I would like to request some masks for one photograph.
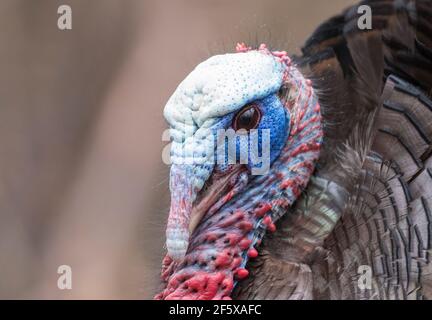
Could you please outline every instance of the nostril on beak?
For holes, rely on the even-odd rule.
[[[181,228],[168,228],[166,232],[166,245],[169,257],[170,257],[175,261],[182,261],[186,254],[188,248],[189,242],[189,235],[188,231]]]

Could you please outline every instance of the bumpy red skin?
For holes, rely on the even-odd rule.
[[[163,276],[168,282],[167,288],[161,293],[155,297],[156,299],[177,300],[220,300],[229,298],[234,285],[234,280],[241,280],[247,277],[249,273],[246,269],[240,267],[244,259],[239,255],[246,250],[254,252],[251,246],[252,241],[246,237],[252,228],[252,223],[247,220],[249,215],[239,210],[218,226],[222,230],[232,230],[231,233],[226,233],[222,238],[219,233],[207,233],[205,242],[212,243],[218,247],[227,246],[216,253],[211,262],[206,262],[206,268],[210,268],[212,271],[195,268],[190,269],[186,272],[180,272],[171,276],[169,270],[173,267],[174,263],[169,257],[165,257],[165,264]],[[207,261],[207,258],[198,256],[198,267],[200,264],[200,260]],[[252,258],[257,256],[257,254],[252,253]],[[197,257],[192,256],[192,260]],[[268,205],[263,207],[270,208]]]
[[[217,251],[213,257],[204,256],[208,252],[204,250],[204,255],[191,255],[186,257],[186,263],[194,263],[202,267],[202,262],[206,262],[206,268],[212,271],[195,268],[186,269],[184,272],[178,272],[172,276],[171,272],[175,267],[175,263],[167,256],[164,260],[164,266],[162,276],[168,283],[167,287],[162,293],[155,297],[157,299],[178,300],[182,299],[189,300],[195,300],[228,299],[232,290],[235,279],[241,280],[247,276],[248,271],[240,267],[243,260],[240,254],[251,247],[251,241],[245,237],[252,230],[252,223],[247,220],[247,216],[243,211],[238,211],[231,216],[217,225],[215,229],[222,230],[230,230],[231,232],[225,232],[222,238],[220,232],[207,232],[201,242],[203,246],[211,244],[219,248],[226,247]]]
[[[260,244],[260,240],[253,237],[257,223],[271,232],[276,230],[272,217],[272,210],[277,208],[287,209],[300,194],[307,184],[313,172],[315,164],[318,158],[322,138],[321,121],[319,105],[313,97],[313,91],[310,81],[304,81],[299,75],[297,79],[284,79],[298,87],[300,93],[296,100],[287,102],[286,106],[292,114],[290,135],[280,160],[288,166],[287,171],[296,174],[295,178],[287,177],[286,173],[278,172],[269,177],[269,182],[276,186],[273,191],[276,195],[267,201],[258,201],[251,207],[243,208],[232,211],[211,212],[211,216],[203,220],[201,224],[192,236],[187,255],[181,263],[174,262],[168,256],[164,260],[162,271],[162,278],[166,286],[154,299],[196,300],[229,299],[235,283],[247,277],[249,273],[244,267],[247,259],[257,257],[258,253],[254,246]],[[272,53],[289,66],[291,62],[284,52]],[[231,192],[220,199],[227,202],[234,197],[235,193]],[[240,43],[237,48],[240,53],[251,49]],[[282,191],[286,193],[284,197],[277,196]],[[261,46],[259,50],[267,50],[266,46]]]

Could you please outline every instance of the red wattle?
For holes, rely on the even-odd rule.
[[[248,250],[248,257],[251,258],[256,258],[258,255],[258,251],[254,248],[252,248]]]
[[[236,277],[240,280],[244,279],[245,278],[249,275],[249,271],[245,269],[238,269],[236,273]]]

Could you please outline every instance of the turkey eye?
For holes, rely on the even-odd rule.
[[[257,105],[251,104],[242,109],[235,117],[233,123],[233,129],[236,131],[241,129],[248,130],[254,129],[257,128],[261,118],[261,114],[260,110]]]

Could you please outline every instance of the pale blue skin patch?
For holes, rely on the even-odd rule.
[[[271,94],[263,99],[252,102],[257,105],[261,112],[261,117],[259,125],[256,129],[258,133],[258,139],[255,141],[252,139],[248,139],[248,143],[240,142],[240,139],[237,135],[236,146],[236,163],[239,163],[241,154],[247,154],[248,161],[246,165],[250,171],[253,167],[261,167],[266,160],[270,166],[279,155],[284,146],[289,133],[290,116],[286,109],[281,102],[279,98],[276,94]],[[232,113],[222,118],[213,128],[214,139],[217,140],[217,133],[221,128],[226,130],[232,128],[232,124],[236,113]],[[270,138],[269,155],[269,159],[262,159],[263,143],[263,131],[268,130]],[[228,166],[228,143],[225,146],[225,155],[226,163],[217,162],[218,171],[224,172]],[[260,161],[250,154],[256,151]],[[258,145],[256,149],[250,144],[256,142]],[[215,151],[215,161],[217,161],[217,155]]]

